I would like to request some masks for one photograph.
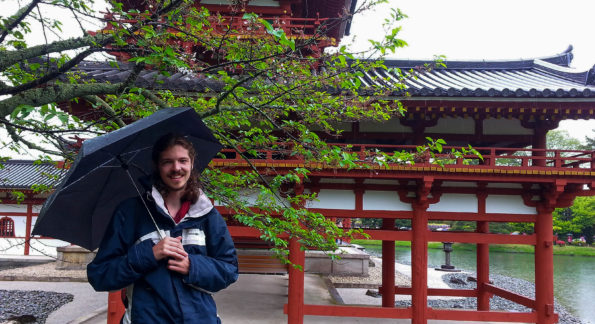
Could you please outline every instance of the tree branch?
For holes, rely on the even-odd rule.
[[[142,89],[141,94],[142,92],[142,95],[148,98],[156,104],[161,108],[167,108],[168,106],[168,104],[164,101],[162,100],[150,91],[146,89]]]
[[[7,124],[5,124],[7,132],[8,132],[12,139],[14,143],[19,143],[19,142],[24,144],[30,149],[32,149],[40,151],[47,154],[55,155],[59,155],[60,156],[65,154],[62,152],[50,150],[39,146],[36,144],[24,139],[23,137],[19,135],[13,127]]]
[[[66,84],[54,85],[41,88],[36,88],[25,91],[0,101],[0,117],[4,118],[12,113],[15,109],[21,105],[28,105],[36,107],[51,103],[67,101],[72,99],[91,95],[108,94],[116,94],[120,92],[121,84],[111,84],[99,83],[97,84]]]
[[[93,46],[104,41],[110,37],[102,34],[96,34],[98,35],[75,38],[52,42],[53,43],[34,46],[28,48],[15,51],[3,51],[0,61],[0,71],[3,71],[7,68],[19,62],[29,59],[38,57],[52,53],[78,49],[84,47]]]
[[[14,28],[26,18],[30,13],[38,4],[42,0],[33,0],[28,6],[20,9],[16,14],[9,18],[9,22],[8,26],[3,26],[4,31],[0,35],[0,43],[2,43],[8,35],[13,28]]]
[[[120,127],[123,127],[127,125],[123,122],[123,121],[116,113],[110,105],[98,96],[96,95],[92,95],[94,96],[85,96],[84,99],[89,102],[100,107],[109,117],[113,119],[116,124]]]

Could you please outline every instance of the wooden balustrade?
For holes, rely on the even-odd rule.
[[[452,149],[461,151],[460,147],[444,146],[442,153],[435,153],[433,157],[422,160],[416,159],[423,154],[416,154],[418,147],[410,145],[395,146],[391,145],[357,145],[335,144],[351,152],[357,153],[358,158],[357,163],[377,164],[377,159],[381,158],[381,154],[376,152],[382,152],[390,156],[398,152],[407,152],[415,155],[413,161],[404,161],[400,163],[389,163],[389,165],[416,166],[442,165],[446,168],[498,169],[517,170],[571,170],[584,171],[595,170],[595,155],[594,151],[533,149],[517,148],[479,147],[473,148],[480,153],[481,157],[474,154],[467,154],[457,157],[452,154]],[[286,163],[310,163],[299,156],[291,155],[291,150],[287,145],[279,144],[276,149],[256,150],[257,154],[247,154],[251,162],[262,162],[279,164]],[[218,157],[213,160],[220,163],[240,163],[245,160],[238,152],[225,148],[222,152],[225,158]]]

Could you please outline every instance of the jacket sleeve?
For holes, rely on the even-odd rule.
[[[96,291],[108,291],[121,289],[131,284],[140,278],[144,276],[144,274],[157,267],[159,263],[155,260],[152,250],[153,242],[149,239],[136,244],[135,243],[134,231],[135,227],[134,206],[128,205],[124,202],[115,212],[105,233],[96,256],[94,260],[87,266],[87,274],[89,282]]]
[[[214,207],[209,216],[206,232],[206,237],[207,255],[190,254],[190,269],[188,275],[184,276],[184,283],[195,285],[212,292],[216,292],[225,288],[237,280],[238,276],[238,262],[235,248],[225,222],[217,210]]]

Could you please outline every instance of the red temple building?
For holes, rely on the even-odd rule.
[[[288,300],[285,309],[288,323],[303,323],[306,315],[408,319],[417,324],[432,320],[555,323],[553,275],[553,236],[552,213],[555,208],[570,206],[576,196],[595,195],[595,151],[547,150],[546,133],[558,127],[560,120],[595,119],[595,70],[579,71],[569,68],[573,53],[571,48],[561,54],[536,59],[509,61],[446,61],[446,67],[428,71],[408,80],[406,90],[393,92],[387,99],[400,98],[407,111],[405,116],[384,122],[361,121],[346,124],[342,138],[327,140],[338,145],[352,144],[354,152],[363,152],[372,148],[385,152],[412,150],[424,143],[426,137],[441,138],[454,147],[472,145],[484,158],[469,155],[467,164],[446,154],[436,156],[445,159],[444,167],[424,158],[413,164],[377,166],[364,170],[319,167],[312,170],[309,180],[295,190],[318,193],[319,200],[304,206],[328,217],[345,219],[343,225],[348,227],[351,219],[371,218],[382,219],[382,228],[366,230],[372,239],[382,240],[382,307],[304,305],[304,273],[290,267]],[[477,244],[477,289],[427,289],[428,242],[455,242]],[[489,246],[495,244],[527,244],[535,247],[535,298],[531,299],[505,290],[490,283],[490,263]],[[356,1],[262,0],[249,2],[246,10],[287,20],[288,24],[313,25],[353,7]],[[411,241],[412,287],[395,287],[395,241]],[[130,72],[123,63],[118,71],[104,63],[82,62],[78,68],[97,81],[122,81]],[[456,296],[477,298],[477,311],[428,308],[428,296]],[[173,90],[200,91],[209,86],[205,81],[182,75],[171,75],[155,86]],[[517,222],[534,224],[534,234],[517,236],[490,233],[490,223]],[[279,171],[306,165],[299,157],[283,160],[274,157],[271,152],[263,152],[264,158],[251,161],[258,167],[274,167]],[[475,223],[475,231],[461,232],[429,231],[428,224],[443,221],[467,221]],[[490,311],[491,296],[499,296],[530,308],[530,312]],[[213,167],[240,169],[249,164],[231,152],[226,159],[214,159]],[[339,41],[349,27],[345,24],[329,30],[328,41],[312,51],[312,55]],[[230,224],[230,231],[237,241],[256,239],[261,235],[252,229]],[[290,261],[304,266],[306,256],[296,240],[290,242]],[[422,66],[429,62],[393,60],[385,64],[404,71]],[[226,1],[204,0],[199,3],[214,11],[227,11]],[[395,295],[411,295],[412,307],[395,308]],[[375,84],[374,72],[386,76],[384,71],[373,71],[360,78],[363,85],[371,86]],[[397,219],[411,220],[411,230],[399,230],[394,226]],[[143,71],[139,81],[150,87],[150,71]]]

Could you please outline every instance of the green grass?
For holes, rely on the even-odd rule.
[[[560,255],[590,256],[595,257],[595,248],[591,247],[569,246],[559,247],[561,246],[553,246],[553,254]],[[529,245],[507,244],[503,245],[490,245],[490,251],[494,252],[515,253],[534,253],[534,247]],[[352,240],[352,243],[360,245],[364,247],[380,247],[383,242],[379,240]],[[459,243],[455,243],[453,246],[453,250],[464,250],[475,251],[475,244]],[[442,243],[438,242],[428,242],[428,248],[435,249],[442,249]],[[395,241],[395,247],[410,247],[411,243],[407,241]]]

